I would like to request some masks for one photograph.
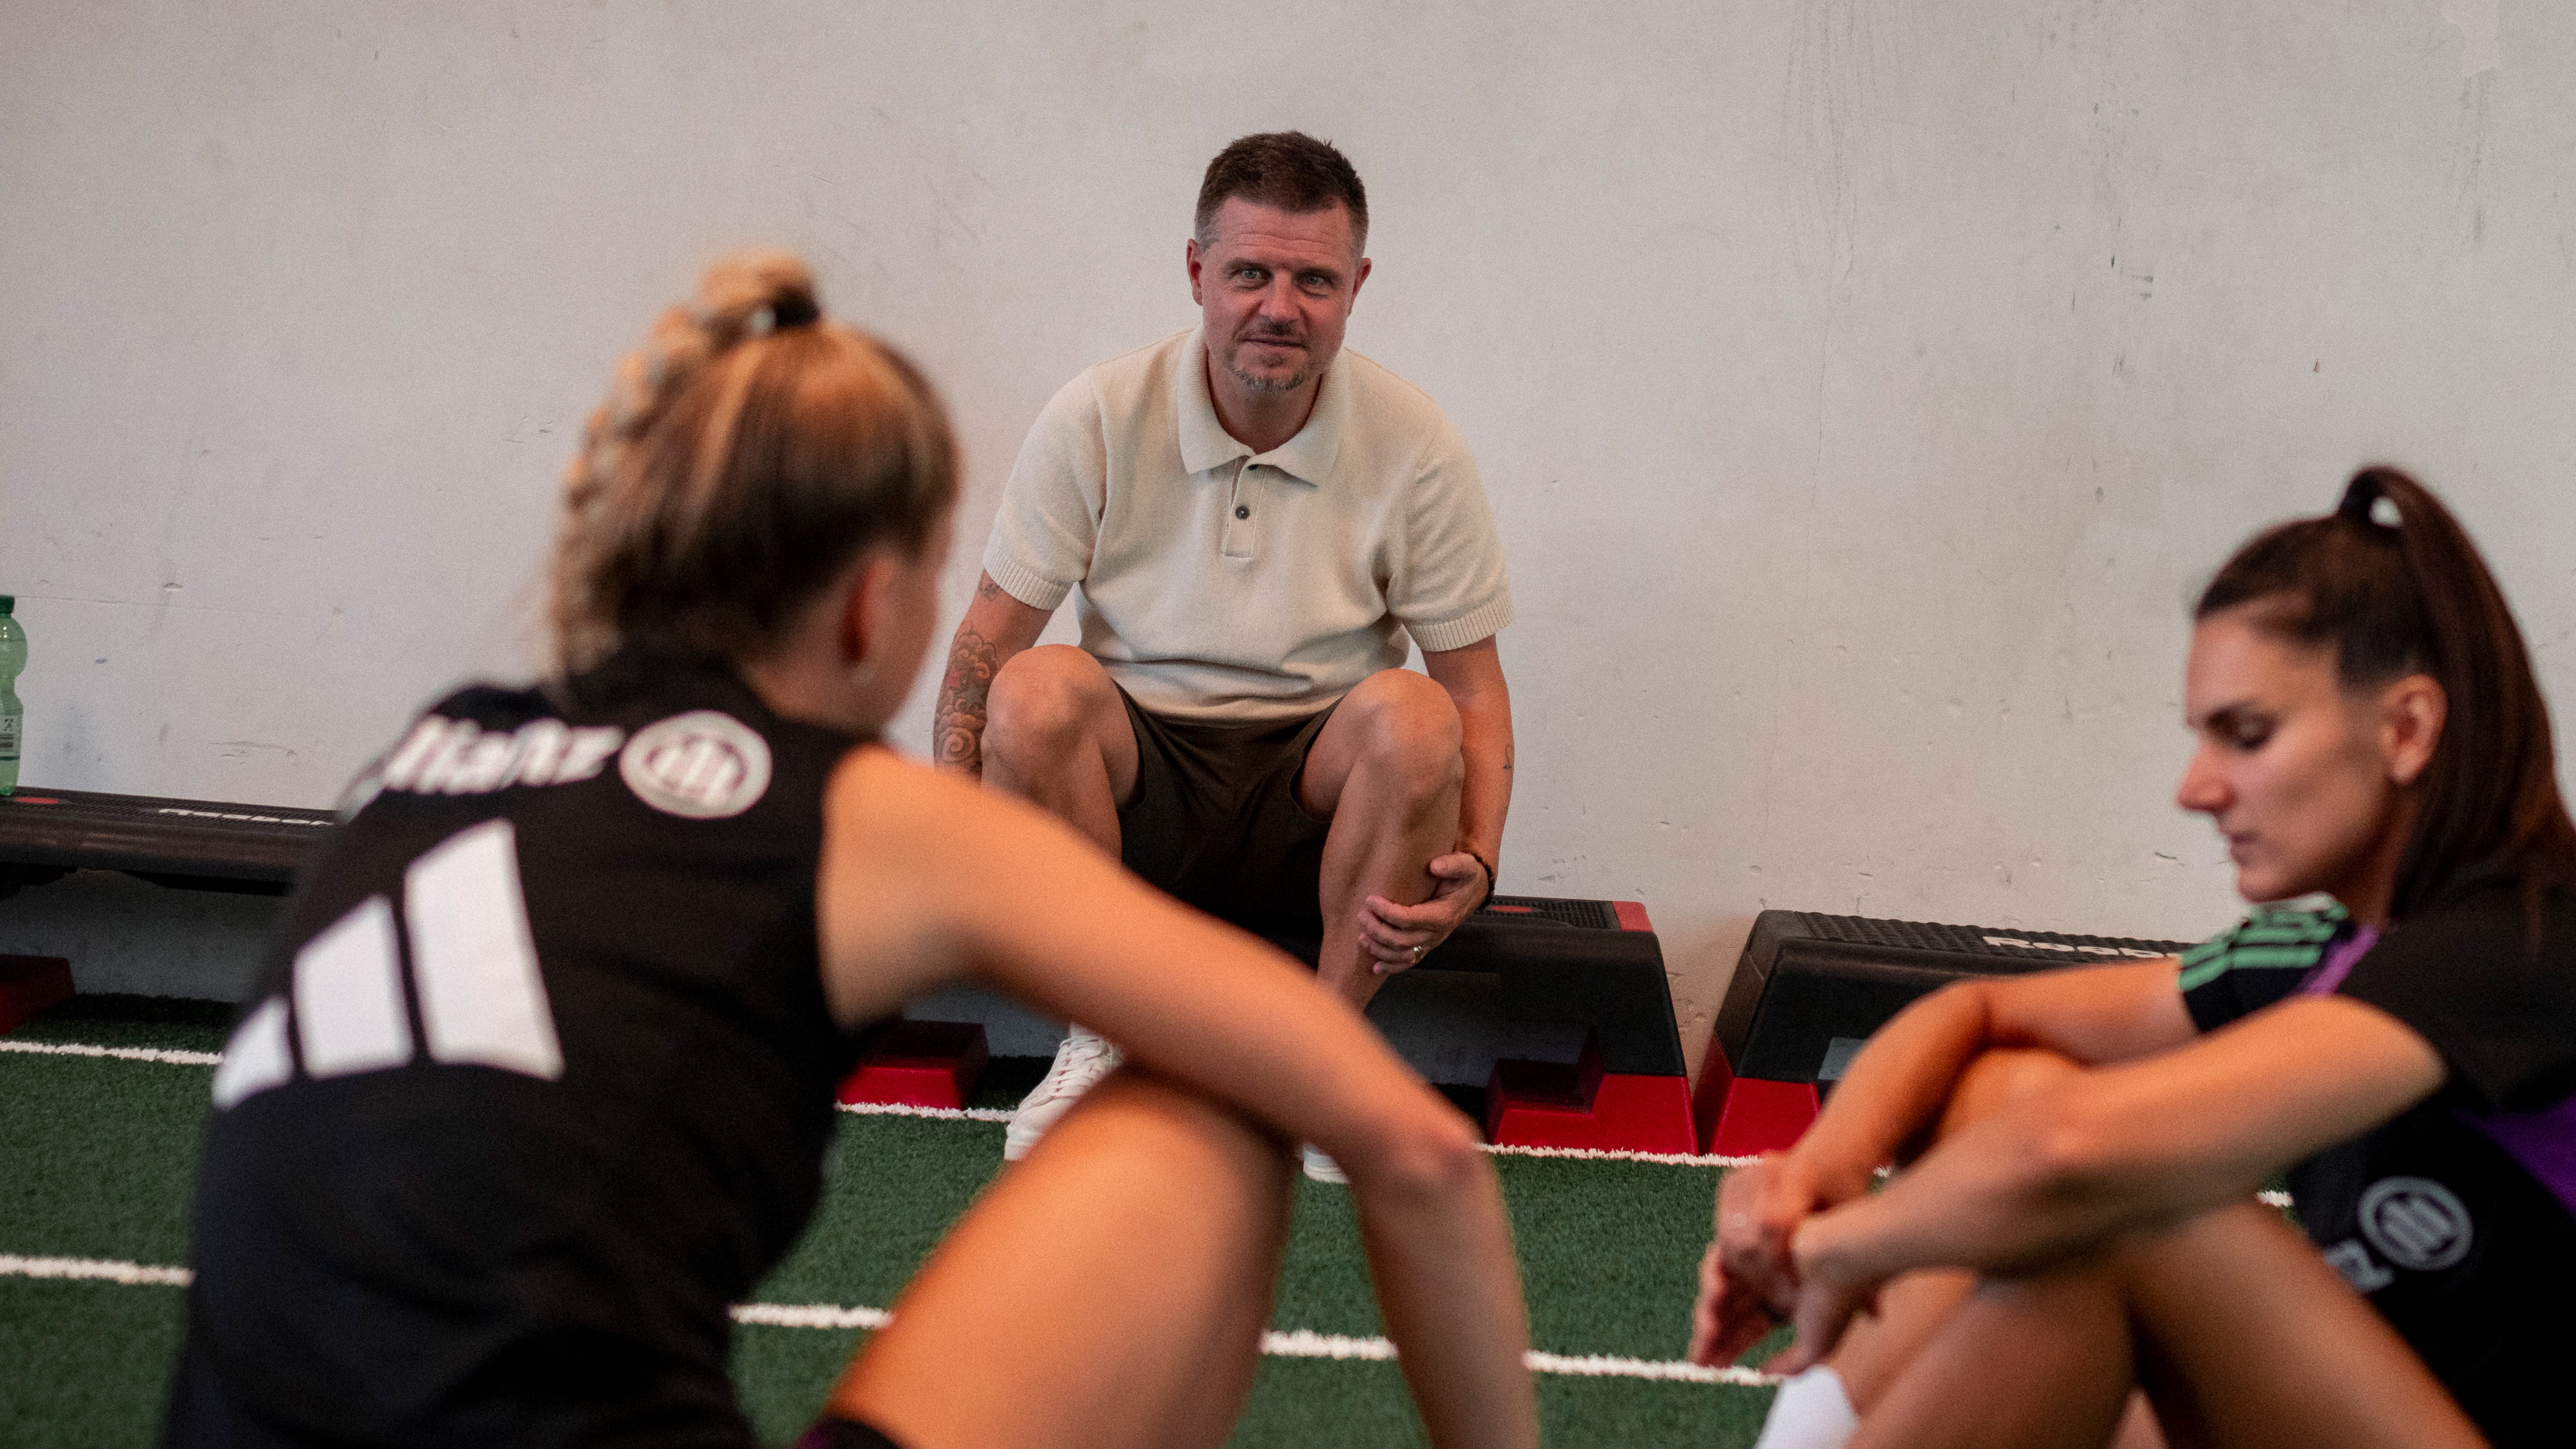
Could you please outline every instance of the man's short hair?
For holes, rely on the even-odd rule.
[[[1348,159],[1332,145],[1296,131],[1250,134],[1231,142],[1208,164],[1197,202],[1193,229],[1202,247],[1210,243],[1213,218],[1226,200],[1238,197],[1296,215],[1321,211],[1339,201],[1350,213],[1355,249],[1364,253],[1368,219],[1364,186]]]

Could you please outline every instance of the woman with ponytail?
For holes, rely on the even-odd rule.
[[[2173,960],[1962,983],[1920,1001],[1873,1037],[1803,1140],[1724,1181],[1694,1329],[1694,1358],[1725,1363],[1783,1321],[1796,1329],[1764,1445],[2149,1445],[2551,1445],[2568,1443],[2571,1412],[2559,1397],[2576,1275],[2576,840],[2556,783],[2550,722],[2518,627],[2467,534],[2432,494],[2401,472],[2373,468],[2355,476],[2336,513],[2272,528],[2238,551],[2200,598],[2185,685],[2186,715],[2199,740],[2178,795],[2223,832],[2252,913],[2241,926]],[[2297,1231],[2254,1193],[2286,1169]],[[1883,1191],[1870,1192],[1875,1170],[1901,1164]]]
[[[957,480],[948,423],[923,377],[883,343],[823,318],[803,266],[772,253],[727,262],[625,362],[568,475],[551,583],[557,675],[535,688],[470,687],[431,707],[360,781],[342,823],[302,870],[266,969],[217,1070],[200,1167],[186,1340],[170,1387],[166,1445],[750,1445],[727,1373],[728,1305],[741,1301],[798,1236],[817,1201],[836,1088],[867,1029],[944,983],[967,978],[1112,1037],[1131,1062],[979,1198],[836,1387],[807,1449],[1222,1444],[1250,1392],[1288,1218],[1293,1143],[1314,1141],[1345,1166],[1402,1363],[1435,1445],[1535,1446],[1535,1410],[1506,1215],[1471,1126],[1397,1060],[1355,1011],[1276,950],[1150,891],[1049,815],[898,758],[875,738],[910,690],[933,626]]]

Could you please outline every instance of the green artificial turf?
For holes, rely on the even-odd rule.
[[[211,1069],[124,1060],[0,1052],[0,1253],[184,1264],[190,1187]],[[1717,1171],[1693,1167],[1503,1156],[1495,1159],[1514,1221],[1535,1348],[1566,1355],[1605,1354],[1664,1361],[1680,1356]],[[760,1302],[885,1307],[925,1255],[1000,1168],[1000,1124],[889,1116],[843,1118],[822,1204],[805,1237],[755,1293]],[[0,1445],[149,1445],[185,1296],[174,1288],[0,1277]],[[1539,1375],[1540,1405],[1550,1444],[1722,1449],[1751,1443],[1770,1395],[1769,1389]],[[1399,1370],[1389,1362],[1266,1358],[1234,1446],[1401,1446],[1424,1442]],[[1346,1191],[1301,1180],[1272,1321],[1278,1328],[1360,1336],[1382,1333]],[[864,1333],[744,1325],[735,1331],[735,1374],[744,1407],[764,1442],[783,1443],[803,1427]],[[228,1008],[134,998],[81,998],[10,1034],[14,1039],[216,1051],[231,1017]],[[979,1096],[989,1105],[1009,1105],[1040,1064],[997,1061]]]
[[[0,1053],[0,1201],[0,1252],[172,1264],[185,1262],[187,1214],[202,1116],[206,1108],[211,1069],[93,1058]]]
[[[175,1288],[0,1278],[0,1443],[16,1449],[111,1449],[155,1443],[168,1371],[179,1343],[183,1294]]]

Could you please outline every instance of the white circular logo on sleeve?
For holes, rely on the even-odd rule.
[[[634,734],[620,754],[620,773],[627,786],[643,801],[667,813],[694,819],[722,818],[742,813],[762,797],[771,779],[771,754],[761,735],[728,715],[717,711],[694,711],[660,721]]]
[[[2422,1177],[2394,1176],[2375,1181],[2361,1196],[2358,1213],[2359,1227],[2372,1246],[2397,1267],[2417,1271],[2436,1271],[2454,1266],[2467,1255],[2473,1240],[2473,1223],[2462,1200],[2441,1183]]]

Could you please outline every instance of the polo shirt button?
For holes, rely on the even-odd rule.
[[[1250,512],[1248,506],[1238,505],[1234,512],[1234,516],[1239,520],[1248,519]]]

